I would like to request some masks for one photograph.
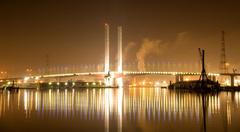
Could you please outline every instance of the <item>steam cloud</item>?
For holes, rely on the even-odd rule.
[[[144,39],[142,44],[141,45],[141,46],[137,53],[136,54],[138,65],[138,70],[141,71],[145,71],[145,60],[147,56],[152,55],[159,55],[161,52],[161,48],[163,48],[163,45],[161,40],[154,40]]]
[[[138,65],[138,70],[141,71],[145,71],[145,61],[147,57],[151,55],[158,56],[163,53],[164,50],[169,46],[171,46],[172,51],[175,52],[179,52],[179,48],[180,49],[188,43],[191,43],[189,33],[187,32],[179,32],[174,40],[175,41],[167,41],[163,43],[163,41],[161,40],[151,40],[147,38],[143,39],[142,43],[139,46],[137,43],[133,42],[128,43],[128,44],[123,51],[123,56],[125,63],[127,60],[127,58],[129,58],[131,54],[136,52],[136,56]]]
[[[129,56],[129,54],[133,49],[136,45],[137,44],[133,42],[129,42],[131,43],[127,43],[129,44],[124,48],[123,53],[123,58],[126,63],[127,60],[127,56]]]

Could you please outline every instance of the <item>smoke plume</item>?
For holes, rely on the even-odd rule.
[[[154,40],[144,39],[142,43],[140,48],[136,54],[138,65],[138,70],[141,71],[145,71],[145,60],[147,56],[152,55],[158,55],[160,54],[162,50],[161,50],[163,47],[162,41],[160,40]]]
[[[136,46],[136,43],[134,42],[130,42],[130,44],[129,42],[125,48],[124,48],[123,52],[123,56],[124,62],[126,62],[128,57],[131,52],[132,51],[133,51]]]
[[[173,44],[174,47],[173,48],[177,49],[181,48],[190,43],[189,40],[190,42],[190,34],[187,32],[181,32],[177,34],[175,41]]]

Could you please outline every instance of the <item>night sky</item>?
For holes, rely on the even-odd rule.
[[[149,55],[146,60],[150,61],[197,62],[199,58],[197,47],[205,48],[207,53],[207,61],[217,68],[220,61],[220,48],[221,36],[220,31],[225,29],[226,35],[226,45],[227,61],[232,65],[239,65],[240,33],[240,2],[228,0],[224,1],[216,0],[217,1],[203,0],[199,1],[169,0],[164,1],[160,0],[85,0],[78,0],[74,1],[68,0],[22,0],[20,1],[0,0],[0,70],[11,70],[19,73],[29,66],[36,68],[44,67],[46,54],[50,55],[50,65],[83,64],[97,64],[104,63],[104,23],[109,23],[111,32],[111,59],[114,63],[117,49],[117,25],[123,25],[123,47],[126,48],[131,43],[135,44],[132,48],[131,52],[126,54],[125,62],[131,62],[136,60],[136,53],[144,39],[155,41],[160,41],[163,48],[160,55]]]

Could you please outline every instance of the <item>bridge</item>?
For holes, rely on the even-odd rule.
[[[136,76],[144,76],[148,75],[155,76],[153,75],[162,76],[175,76],[175,82],[183,81],[185,76],[199,76],[202,74],[199,72],[169,72],[151,71],[147,71],[143,72],[139,71],[124,71],[121,73],[114,71],[110,74],[116,77],[121,77]],[[41,76],[37,76],[34,78],[38,77],[45,78],[52,78],[63,77],[80,76],[102,76],[102,78],[105,74],[105,72],[87,72],[83,73],[77,73],[59,74],[45,75]],[[216,81],[216,77],[222,76],[226,76],[230,77],[231,87],[234,87],[235,79],[235,77],[240,76],[240,73],[207,73],[207,75],[211,80]]]
[[[120,73],[116,71],[112,71],[114,72],[110,72],[110,75],[116,78],[121,78],[139,76],[145,76],[149,75],[154,76],[175,76],[175,82],[183,81],[185,76],[199,76],[202,74],[199,72],[169,72],[151,71],[147,71],[143,72],[137,71],[124,71],[121,73]],[[16,81],[20,80],[24,81],[33,80],[37,80],[53,78],[57,79],[62,78],[74,77],[83,76],[101,77],[102,79],[105,75],[105,72],[83,72],[81,73],[73,73],[55,74],[44,75],[28,76],[24,77],[12,78],[3,79],[0,81]],[[236,76],[240,76],[240,73],[207,73],[208,77],[212,80],[216,81],[216,77],[223,76],[229,76],[230,78],[231,86],[233,87],[235,82],[235,80],[234,82]]]
[[[37,80],[51,78],[65,78],[69,77],[86,76],[100,77],[104,79],[106,75],[110,74],[109,75],[114,78],[122,78],[130,76],[144,76],[148,75],[155,76],[153,75],[164,76],[175,76],[175,82],[183,81],[184,80],[184,76],[200,76],[201,72],[179,72],[159,71],[160,70],[152,71],[125,71],[123,70],[122,45],[122,27],[120,26],[117,28],[118,32],[117,37],[118,35],[118,43],[117,41],[118,47],[118,51],[117,56],[118,54],[118,60],[117,71],[111,71],[110,68],[110,62],[109,55],[110,51],[110,46],[109,31],[110,29],[108,24],[105,24],[105,59],[104,70],[101,72],[78,72],[68,73],[44,74],[32,76],[21,77],[11,78],[7,78],[0,80],[0,82],[7,81],[13,81],[22,80],[26,81],[31,79],[33,80]],[[234,86],[235,78],[236,76],[240,76],[240,73],[207,73],[208,77],[213,80],[216,81],[216,77],[221,76],[226,76],[230,77],[231,82],[231,86]]]

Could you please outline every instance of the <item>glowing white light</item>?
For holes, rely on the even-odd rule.
[[[24,110],[28,110],[28,94],[25,90],[24,93]]]
[[[123,111],[122,113],[123,105],[123,89],[121,88],[119,89],[118,90],[118,120],[119,118],[118,123],[118,128],[119,130],[117,131],[122,132],[122,115]]]
[[[112,72],[111,71],[110,76],[111,78],[115,78],[115,74]]]
[[[24,77],[24,81],[28,81],[30,78],[31,77]]]
[[[105,120],[104,118],[105,122],[105,131],[108,132],[109,132],[109,113],[110,109],[108,108],[110,108],[110,104],[109,99],[110,101],[109,96],[109,89],[105,89],[105,98],[104,103],[105,107],[104,111],[105,115]]]
[[[35,80],[39,80],[40,77],[35,77]]]
[[[155,82],[155,86],[160,86],[160,83],[159,82]]]
[[[120,87],[123,87],[123,79],[121,78],[117,78],[117,83],[120,89]]]
[[[105,85],[108,86],[113,86],[113,82],[114,74],[112,72],[111,75],[112,76],[105,78],[104,82],[105,80]]]
[[[230,81],[228,80],[227,79],[224,83],[225,85],[230,86]]]

